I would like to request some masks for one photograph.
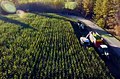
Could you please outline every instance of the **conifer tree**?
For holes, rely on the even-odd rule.
[[[109,11],[109,1],[107,0],[96,0],[96,3],[94,9],[95,17],[95,21],[96,19],[97,24],[103,28],[106,27],[107,19],[107,18]]]

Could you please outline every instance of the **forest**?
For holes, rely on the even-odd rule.
[[[87,18],[91,18],[96,24],[106,30],[112,34],[116,36],[120,36],[120,0],[78,0],[78,4],[80,4],[77,9],[79,10],[79,12]]]

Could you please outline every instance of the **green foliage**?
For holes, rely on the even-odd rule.
[[[78,6],[77,7],[77,11],[81,14],[87,18],[91,18],[92,20],[92,17],[94,21],[99,22],[98,20],[102,21],[101,20],[101,18],[104,19],[105,23],[103,23],[102,27],[105,26],[104,28],[108,28],[111,27],[109,28],[113,27],[114,29],[114,26],[119,24],[119,9],[120,5],[119,7],[120,3],[120,0],[77,0]]]
[[[103,18],[99,18],[101,19],[97,20],[97,22],[96,22],[98,26],[101,26],[99,27],[104,28],[105,22]]]
[[[96,0],[96,3],[94,8],[94,12],[96,16],[95,15],[95,19],[97,23],[100,27],[104,28],[105,25],[106,27],[106,24],[108,16],[109,10],[110,10],[109,5],[109,1],[107,0]]]
[[[28,14],[28,17],[27,17],[23,19],[20,18],[15,15],[8,16],[5,18],[13,19],[25,24],[26,24],[30,25],[27,27],[16,24],[16,22],[12,23],[7,22],[0,20],[0,65],[0,78],[19,78],[24,79],[29,78],[27,79],[34,78],[48,78],[59,78],[63,79],[63,78],[67,79],[74,78],[88,79],[92,78],[99,79],[107,78],[108,79],[112,78],[112,77],[109,73],[108,69],[105,66],[104,62],[100,59],[98,55],[94,50],[94,49],[85,50],[80,46],[79,41],[74,33],[74,31],[68,19],[63,18],[57,15],[51,14],[43,14],[49,16],[51,15],[51,18],[47,18],[44,16],[42,16],[34,14]],[[33,28],[28,28],[31,26]],[[38,30],[36,30],[32,29],[34,28]],[[22,28],[25,27],[27,28]]]
[[[60,9],[58,8],[63,8],[64,6],[64,1],[61,1],[57,0],[51,3],[56,7],[54,8]]]
[[[66,2],[65,4],[65,8],[68,9],[74,10],[77,6],[77,3],[75,2]]]
[[[102,16],[102,4],[103,0],[96,0],[96,3],[94,9],[94,13],[97,15],[95,16],[96,18],[97,19],[101,18],[99,17]]]
[[[85,16],[91,13],[93,10],[94,5],[95,1],[91,0],[83,0],[82,3],[83,10],[85,11]]]

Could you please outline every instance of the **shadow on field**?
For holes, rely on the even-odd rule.
[[[74,32],[76,35],[78,39],[79,41],[79,39],[82,35],[77,24],[77,23],[70,21],[71,24],[74,30]]]
[[[53,6],[49,4],[42,3],[38,2],[34,2],[32,3],[27,3],[18,5],[17,8],[18,10],[22,10],[27,12],[36,13],[66,13],[63,11],[67,11],[61,8],[60,10],[60,8],[56,8]]]
[[[116,65],[116,61],[113,61],[114,58],[112,58],[113,56],[113,54],[110,54],[110,59],[109,60],[105,58],[107,57],[105,57],[100,55],[99,51],[95,48],[96,52],[98,52],[98,53],[100,57],[104,62],[106,66],[109,70],[109,71],[112,75],[112,77],[113,75],[115,79],[119,79],[120,77],[120,73],[118,65]],[[115,56],[114,55],[114,57],[115,57]]]
[[[107,67],[112,75],[116,78],[114,79],[119,79],[120,77],[120,63],[118,63],[118,60],[119,60],[120,60],[120,58],[117,57],[119,56],[115,55],[115,52],[119,52],[120,48],[112,46],[109,46],[112,44],[108,42],[109,41],[104,40],[104,43],[108,45],[110,55],[110,59],[109,60],[105,58],[107,57],[105,57],[101,56],[98,50],[96,49],[98,48],[95,48],[96,52],[98,52],[99,55],[104,62]],[[91,30],[97,32],[102,35],[104,35],[108,37],[113,37],[113,36],[109,34],[109,33],[105,31],[100,28],[101,29],[93,28],[88,28]],[[115,51],[113,50],[111,49],[115,49]],[[117,58],[119,59],[117,60],[115,60]],[[98,28],[99,28],[99,27],[98,26]],[[114,41],[113,40],[113,42],[114,42]]]
[[[46,17],[47,18],[53,18],[66,21],[70,21],[70,20],[61,16],[59,18],[59,15],[57,16],[52,15],[44,13],[35,13],[35,14]]]
[[[109,55],[110,59],[106,59],[106,57],[100,55],[99,51],[98,51],[96,47],[95,49],[97,53],[98,53],[100,57],[104,62],[106,66],[109,70],[111,74],[116,78],[114,79],[119,79],[120,77],[120,62],[119,64],[117,60],[115,60],[117,56],[115,54],[116,50],[118,52],[119,49],[120,51],[120,48],[115,47],[113,46],[111,47],[109,42],[108,42],[105,40],[104,39],[105,45],[106,43],[109,49],[110,57]],[[109,35],[110,34],[105,31],[100,29],[101,30],[97,29],[91,28],[89,29],[96,32],[96,30],[99,34],[109,36],[107,37],[111,37],[113,36]],[[115,51],[113,50],[111,49],[115,49]],[[119,61],[120,59],[120,58],[118,59]]]
[[[33,2],[35,3],[30,3],[22,4],[18,5],[17,8],[18,9],[30,12],[41,12],[39,13],[46,12],[56,12],[56,10],[49,5],[46,5],[42,3],[38,2]]]
[[[50,13],[63,14],[74,15],[81,16],[79,13],[79,12],[71,10],[66,9],[62,7],[60,7],[62,8],[58,7],[57,8],[51,4],[47,4],[38,2],[34,2],[32,3],[28,3],[17,5],[17,9],[20,10],[27,11],[25,12],[38,13]]]
[[[83,30],[79,29],[79,27],[76,22],[70,21],[71,24],[74,30],[74,32],[76,35],[79,41],[81,36],[82,38],[82,36],[85,37],[86,37],[86,36],[89,32],[87,29]]]
[[[113,51],[113,50],[111,50],[110,46],[108,46],[110,49],[110,55],[111,57],[110,57],[111,59],[109,60],[106,59],[107,58],[100,55],[99,51],[97,50],[97,48],[94,47],[97,53],[99,54],[100,58],[103,60],[106,66],[108,68],[111,74],[115,77],[115,79],[119,79],[120,78],[120,73],[119,73],[120,71],[119,71],[119,68],[118,65],[116,65],[115,61],[113,61],[114,60],[114,57],[113,58],[111,58],[113,56],[112,54],[111,51]],[[82,30],[79,29],[78,25],[77,25],[77,23],[71,21],[70,22],[74,30],[74,32],[76,35],[80,43],[80,38],[81,36],[86,36],[89,32],[92,29],[88,28],[88,30],[84,30],[83,32]],[[102,32],[104,33],[104,31],[100,30]],[[116,49],[120,49],[120,48],[116,48]],[[116,56],[115,57],[116,57]],[[118,64],[119,64],[119,63]]]
[[[29,25],[16,20],[11,19],[6,17],[0,16],[0,20],[2,20],[6,22],[12,23],[18,25],[19,25],[23,28],[21,29],[29,28],[35,30],[36,31],[38,30]]]

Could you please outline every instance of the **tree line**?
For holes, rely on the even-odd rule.
[[[113,26],[118,25],[120,25],[117,23],[119,23],[118,21],[120,20],[118,20],[120,17],[118,17],[120,13],[119,14],[120,2],[119,0],[77,0],[78,5],[77,10],[86,17],[93,18],[97,23],[97,24],[103,28],[113,28]]]

